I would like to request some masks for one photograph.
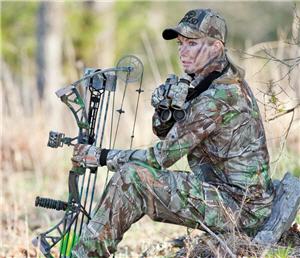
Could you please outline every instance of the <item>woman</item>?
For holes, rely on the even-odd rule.
[[[269,173],[269,159],[264,130],[256,100],[243,78],[243,74],[229,61],[225,53],[225,46],[227,30],[224,19],[217,13],[209,9],[197,9],[188,12],[177,26],[163,31],[163,39],[177,39],[179,57],[185,73],[185,77],[179,80],[173,75],[162,85],[153,92],[152,101],[155,111],[153,118],[153,131],[162,139],[147,150],[108,150],[86,145],[77,145],[74,150],[73,161],[75,165],[88,167],[105,166],[115,173],[107,186],[100,202],[94,212],[92,220],[85,227],[80,240],[72,252],[78,257],[107,257],[116,250],[117,245],[131,225],[146,214],[156,221],[178,224],[193,228],[200,228],[203,223],[212,230],[222,232],[236,228],[253,236],[270,213],[270,208],[273,198],[273,188]],[[191,172],[165,170],[185,155],[187,156]],[[185,100],[180,108],[166,107],[161,103],[175,103]],[[178,110],[183,111],[183,116],[179,119],[175,116]]]

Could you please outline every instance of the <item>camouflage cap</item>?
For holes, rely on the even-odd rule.
[[[178,34],[188,38],[194,38],[194,39],[203,37],[208,36],[220,40],[225,44],[227,32],[227,28],[226,23],[223,17],[222,17],[216,12],[210,9],[195,9],[190,11],[186,13],[182,20],[180,21],[176,27],[168,28],[163,31],[162,35],[164,39],[169,40],[177,38]]]

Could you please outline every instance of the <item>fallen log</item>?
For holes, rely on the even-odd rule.
[[[284,177],[275,189],[276,189],[276,194],[272,208],[272,211],[270,216],[255,237],[254,236],[253,242],[258,244],[265,245],[272,245],[277,243],[281,237],[283,233],[287,231],[291,226],[296,217],[300,202],[300,180],[296,177],[287,172]]]

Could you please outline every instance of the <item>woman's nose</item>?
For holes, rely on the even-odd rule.
[[[182,45],[179,50],[179,55],[182,56],[186,55],[187,51],[187,47],[183,45]]]

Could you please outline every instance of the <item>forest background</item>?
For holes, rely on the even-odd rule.
[[[37,233],[43,231],[60,218],[62,214],[34,208],[35,195],[50,196],[56,199],[67,199],[67,172],[70,167],[71,147],[54,150],[46,147],[49,130],[58,130],[72,136],[76,135],[76,125],[70,113],[55,95],[55,91],[80,78],[85,67],[104,68],[113,67],[121,57],[127,54],[134,54],[141,59],[145,67],[143,83],[144,92],[141,97],[134,143],[134,148],[146,148],[156,141],[151,129],[152,108],[150,104],[151,94],[154,88],[163,83],[167,75],[171,73],[182,74],[178,61],[176,41],[165,42],[160,35],[164,28],[175,25],[187,10],[201,7],[212,8],[220,12],[225,18],[229,28],[227,48],[232,59],[246,71],[246,79],[250,85],[259,103],[264,120],[271,160],[271,173],[273,178],[280,178],[287,170],[300,177],[300,159],[299,112],[300,88],[299,73],[300,54],[299,43],[300,35],[299,2],[236,2],[156,1],[151,2],[119,1],[100,2],[92,1],[39,2],[1,1],[1,8],[1,132],[0,217],[1,221],[0,238],[0,257],[35,257],[40,254],[32,247],[31,240]],[[154,241],[163,241],[187,232],[183,227],[155,223],[144,217],[126,234],[117,257],[133,257],[144,250]],[[122,128],[129,128],[134,118],[134,105],[130,96],[125,101],[126,118]],[[118,143],[118,147],[124,148],[128,147],[129,138],[125,131]],[[181,161],[173,167],[177,169],[187,169],[186,161]]]

